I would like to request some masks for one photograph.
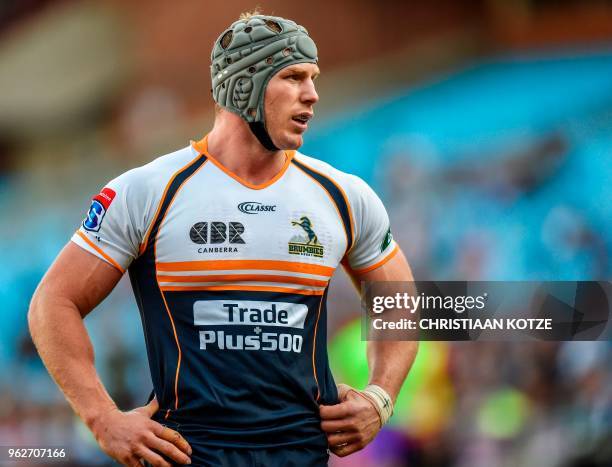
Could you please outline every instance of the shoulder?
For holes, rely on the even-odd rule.
[[[118,192],[122,192],[125,197],[133,202],[140,198],[145,198],[157,195],[161,196],[167,186],[174,176],[199,156],[198,152],[194,150],[190,145],[176,151],[161,156],[142,166],[134,168],[123,173],[109,182],[108,187]]]
[[[364,180],[357,176],[340,170],[334,167],[330,164],[321,160],[296,152],[294,159],[297,163],[319,175],[324,177],[330,181],[341,190],[351,205],[361,204],[363,200],[371,197],[375,193]]]
[[[323,161],[296,152],[294,158],[297,162],[327,178],[341,191],[342,195],[336,198],[344,198],[348,207],[353,226],[355,230],[355,240],[359,241],[363,233],[375,228],[381,228],[388,229],[389,218],[383,202],[373,189],[361,178],[352,174],[344,172]]]
[[[319,159],[296,152],[294,159],[297,163],[302,165],[306,168],[311,170],[328,179],[344,191],[347,195],[352,197],[357,196],[365,190],[369,189],[367,183],[358,176],[342,171],[334,167],[330,164]]]
[[[125,183],[133,184],[137,186],[146,186],[153,187],[161,183],[163,191],[165,183],[169,180],[178,172],[192,161],[196,159],[199,154],[190,146],[178,150],[161,156],[142,166],[131,169],[118,176],[115,180]]]

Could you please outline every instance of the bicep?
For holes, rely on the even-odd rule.
[[[70,302],[77,307],[83,318],[108,295],[122,277],[122,273],[115,267],[72,242],[68,242],[44,276],[35,294],[35,298],[52,298]]]

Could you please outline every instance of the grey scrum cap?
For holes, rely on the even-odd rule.
[[[243,20],[236,21],[215,40],[211,56],[211,73],[213,98],[218,104],[243,118],[249,125],[252,131],[265,148],[272,150],[277,149],[266,130],[264,110],[264,98],[266,86],[273,75],[283,68],[298,63],[317,63],[317,49],[314,41],[310,38],[306,29],[292,21],[279,17],[255,15]]]

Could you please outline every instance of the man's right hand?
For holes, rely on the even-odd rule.
[[[147,405],[128,412],[119,411],[104,387],[95,368],[93,347],[83,320],[113,289],[123,275],[121,271],[104,260],[86,251],[72,242],[68,242],[40,283],[33,297],[28,314],[28,322],[33,341],[45,365],[79,417],[85,421],[103,450],[114,459],[128,466],[141,466],[140,458],[155,466],[170,467],[171,463],[186,464],[192,449],[180,434],[155,422],[150,418],[160,409],[155,399]]]
[[[180,464],[191,464],[190,456],[193,451],[187,442],[179,433],[150,419],[160,408],[155,398],[145,406],[126,412],[115,409],[100,415],[91,425],[91,429],[98,443],[104,452],[114,459],[128,467],[142,467],[141,459],[146,461],[155,467],[171,467],[170,463],[163,458],[160,454],[171,460]]]

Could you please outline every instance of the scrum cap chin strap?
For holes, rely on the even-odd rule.
[[[255,15],[247,19],[234,22],[215,42],[211,55],[211,72],[213,99],[221,106],[238,115],[248,123],[251,130],[263,147],[272,151],[279,149],[273,142],[266,128],[264,110],[264,100],[265,90],[272,76],[285,67],[299,63],[317,63],[317,49],[314,41],[310,38],[306,29],[292,21],[279,17]]]
[[[248,122],[249,126],[252,132],[263,146],[268,150],[273,151],[279,150],[279,148],[275,145],[267,131],[263,122],[256,121],[258,122]]]

